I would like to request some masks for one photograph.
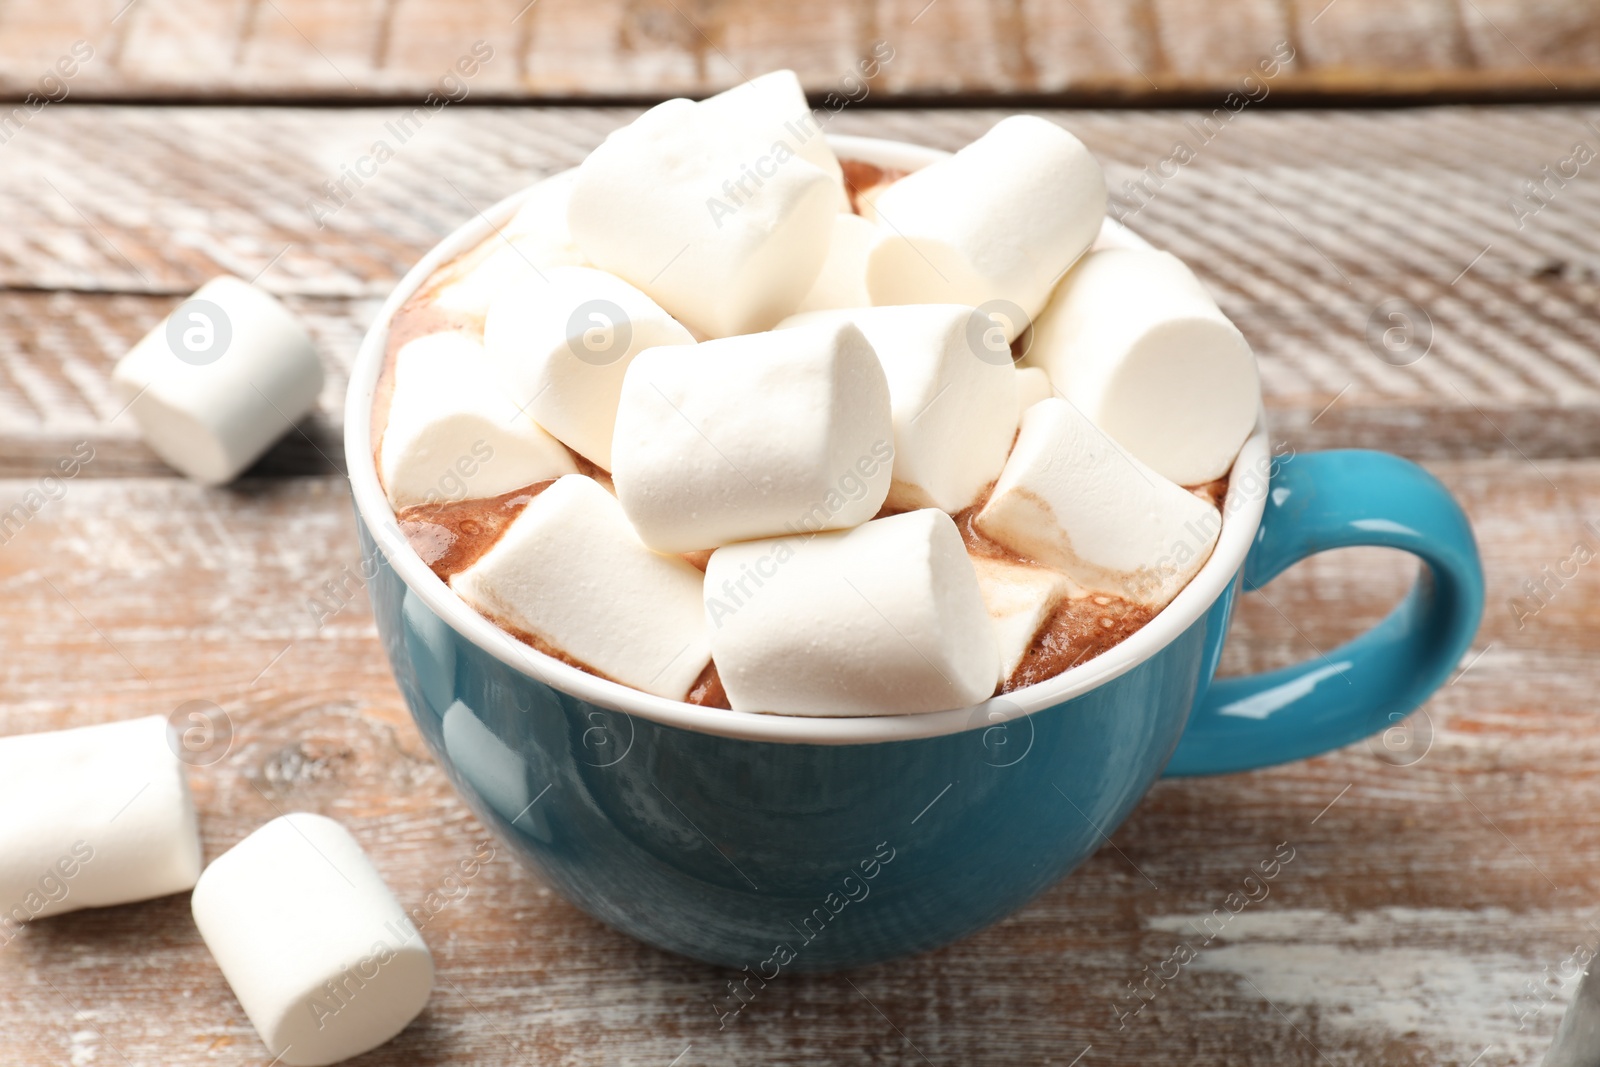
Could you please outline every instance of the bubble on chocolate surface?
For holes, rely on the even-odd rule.
[[[168,716],[168,743],[180,761],[190,766],[205,767],[220,761],[230,749],[234,734],[233,725],[227,712],[212,701],[197,699],[188,701],[175,708]]]
[[[192,365],[201,366],[215,362],[227,352],[232,340],[232,323],[226,312],[216,303],[203,299],[190,299],[181,304],[168,318],[165,330],[168,347],[177,358]]]
[[[998,696],[973,708],[968,720],[968,728],[980,749],[982,761],[993,767],[1002,768],[1014,766],[1028,755],[1034,742],[1034,727],[1032,718],[1016,702]]]

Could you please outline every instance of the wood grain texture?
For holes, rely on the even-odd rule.
[[[1233,91],[1264,55],[1286,43],[1295,59],[1273,85],[1279,93],[1355,95],[1593,91],[1600,86],[1600,13],[1583,0],[1271,0],[871,0],[834,0],[787,6],[756,0],[472,0],[460,3],[335,4],[324,0],[67,0],[50,4],[9,4],[0,9],[0,90],[15,96],[57,90],[39,81],[76,40],[88,42],[95,52],[69,82],[70,91],[99,97],[238,98],[423,96],[480,40],[494,55],[466,84],[470,93],[498,98],[705,94],[769,70],[792,66],[815,94],[837,91],[879,41],[893,47],[894,59],[872,81],[872,90],[890,96],[1021,94],[1130,99]]]
[[[1242,113],[1204,137],[1205,112],[1050,111],[1103,159],[1131,226],[1194,265],[1259,351],[1274,435],[1300,450],[1365,443],[1421,458],[1464,500],[1484,551],[1490,603],[1475,649],[1427,708],[1390,735],[1292,766],[1210,780],[1163,782],[1086,867],[998,926],[939,952],[842,975],[776,982],[725,1031],[710,1004],[729,975],[653,951],[592,922],[500,853],[423,927],[441,975],[429,1009],[396,1041],[358,1064],[1033,1064],[1505,1065],[1538,1061],[1571,986],[1546,986],[1545,972],[1600,944],[1600,718],[1600,561],[1530,598],[1581,542],[1599,551],[1600,430],[1600,187],[1586,168],[1519,221],[1509,202],[1581,140],[1600,147],[1600,108],[1541,107]],[[220,703],[237,731],[225,759],[193,773],[208,858],[281,811],[320,810],[349,824],[408,908],[423,904],[485,835],[423,748],[390,677],[363,594],[320,626],[306,603],[358,562],[347,490],[336,469],[344,369],[384,295],[420,253],[476,210],[581,156],[636,108],[446,109],[319,229],[305,202],[367,150],[400,109],[48,107],[0,149],[0,514],[83,441],[95,456],[0,544],[0,734],[169,712],[193,698]],[[198,938],[182,897],[47,919],[0,949],[0,1063],[265,1065],[267,1057]],[[319,411],[235,488],[204,491],[177,479],[138,444],[106,385],[111,363],[187,293],[222,270],[259,278],[305,319],[331,372]],[[1242,602],[1224,670],[1262,670],[1326,651],[1380,617],[1412,578],[1410,559],[1377,549],[1314,558]],[[1282,875],[1135,1016],[1129,986],[1160,966],[1281,842],[1295,850]],[[835,129],[959,147],[1003,111],[845,111]],[[1399,296],[1431,321],[1432,345],[1405,367],[1380,359],[1367,332],[1375,307]],[[300,45],[271,29],[284,0],[266,0],[228,15],[256,21],[248,47],[288,65]],[[201,8],[139,0],[141,18],[182,20],[205,41]],[[427,10],[392,2],[391,57],[407,54],[402,22]],[[0,17],[71,21],[90,9],[70,3]],[[1196,155],[1157,185],[1149,178],[1186,138]],[[1220,46],[1168,39],[1168,65]],[[1179,5],[1156,0],[1126,15],[1156,25]],[[1323,24],[1380,5],[1336,0]],[[1293,5],[1262,4],[1254,16],[1268,24]],[[973,10],[941,0],[921,20]],[[1559,48],[1590,48],[1575,29]]]
[[[1192,263],[1257,349],[1275,431],[1304,448],[1365,445],[1427,459],[1472,456],[1585,457],[1600,450],[1600,180],[1583,168],[1534,213],[1520,183],[1539,180],[1582,140],[1600,152],[1600,108],[1426,108],[1378,112],[1246,112],[1210,130],[1201,112],[1045,111],[1081,136],[1106,164],[1118,210],[1135,230]],[[158,473],[162,468],[118,413],[107,379],[112,362],[186,294],[220,271],[258,279],[306,319],[330,372],[318,414],[266,460],[266,471],[320,473],[337,460],[345,369],[380,302],[408,266],[449,230],[540,176],[571,166],[637,109],[462,109],[435,117],[319,226],[307,204],[383,136],[399,109],[61,107],[47,110],[0,154],[0,474],[39,470],[83,438],[108,444],[93,474]],[[1005,111],[845,111],[830,129],[958,147],[982,133]],[[1383,359],[1387,301],[1410,301],[1412,329],[1392,335],[1398,350]],[[1180,141],[1195,151],[1191,163],[1163,167]]]
[[[1164,782],[1084,868],[999,926],[938,952],[845,975],[784,979],[722,1031],[709,1003],[728,975],[650,950],[585,918],[500,853],[422,928],[439,964],[438,990],[420,1022],[360,1064],[672,1064],[786,1064],[1066,1064],[1091,1045],[1080,1063],[1471,1064],[1531,1063],[1555,1031],[1565,991],[1534,1013],[1523,986],[1600,937],[1600,831],[1589,814],[1600,799],[1600,725],[1592,700],[1600,679],[1600,564],[1590,564],[1522,627],[1510,604],[1524,581],[1569,555],[1586,517],[1600,516],[1600,460],[1549,460],[1540,476],[1517,458],[1432,464],[1474,518],[1489,575],[1489,613],[1467,668],[1386,746],[1378,740],[1284,768],[1217,779]],[[207,857],[214,856],[279,811],[318,810],[347,822],[408,908],[418,906],[485,835],[425,752],[390,678],[363,594],[319,629],[305,602],[357,558],[346,490],[336,477],[251,480],[219,493],[170,479],[77,479],[0,550],[0,723],[7,734],[169,711],[188,699],[214,700],[230,713],[237,733],[225,759],[193,772]],[[7,1063],[264,1064],[266,1057],[198,938],[183,897],[59,917],[32,925],[0,953],[0,1059]],[[1225,670],[1274,667],[1326,650],[1382,614],[1412,576],[1409,559],[1373,549],[1314,559],[1242,603]],[[1194,931],[1282,841],[1295,851],[1266,899],[1251,905],[1120,1030],[1112,1005]],[[5,480],[0,501],[19,497],[33,482]]]

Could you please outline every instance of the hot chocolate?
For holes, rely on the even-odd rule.
[[[818,151],[820,141],[755,171],[741,162],[742,141],[679,100],[613,136],[595,165],[551,179],[530,193],[511,225],[437,271],[393,317],[374,407],[373,447],[402,532],[431,569],[499,627],[540,651],[599,676],[696,705],[803,715],[886,714],[959,707],[1047,680],[1120,644],[1155,616],[1203,564],[1219,531],[1231,457],[1248,430],[1236,414],[1257,389],[1249,350],[1180,263],[1155,252],[1110,259],[1083,246],[1104,210],[1098,168],[1074,138],[1042,120],[1009,120],[959,155],[913,176]],[[1205,446],[1201,456],[1160,427],[1140,430],[1132,450],[1085,414],[1126,422],[1142,391],[1155,396],[1171,376],[1189,338],[1219,372],[1221,399],[1199,390],[1184,430]],[[683,196],[641,186],[628,160],[682,167],[666,186],[709,189],[717,159],[735,167],[716,226],[657,218],[628,199],[684,205]],[[649,278],[618,226],[670,243],[673,227],[722,244],[685,260],[695,284]],[[718,120],[773,132],[762,111],[800,99],[792,76],[766,75]],[[444,359],[486,383],[461,400],[428,372]],[[947,187],[965,189],[962,209],[946,219],[930,208]],[[1140,309],[1119,325],[1094,316],[1121,299]],[[914,253],[933,273],[920,284],[894,265]],[[1160,283],[1148,308],[1126,290],[1148,274]],[[835,212],[852,221],[818,230],[802,220]],[[1185,490],[1150,463],[1199,479]],[[816,189],[833,187],[840,195],[822,212]],[[1080,349],[1086,336],[1104,353],[1094,360]]]

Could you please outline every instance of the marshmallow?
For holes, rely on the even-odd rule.
[[[685,552],[787,532],[847,527],[869,520],[882,506],[890,485],[894,440],[889,391],[883,367],[859,329],[837,323],[715,340],[687,348],[654,349],[641,354],[627,371],[617,418],[612,472],[619,500],[642,541],[661,552]]]
[[[423,1009],[431,991],[434,973],[431,956],[414,925],[352,836],[340,824],[318,814],[294,813],[272,820],[209,864],[190,898],[193,916],[204,941],[270,1054],[291,1067],[315,1067],[357,1056],[393,1038]]]
[[[588,263],[573,241],[566,220],[568,202],[577,174],[575,168],[545,179],[532,187],[513,218],[447,269],[447,281],[434,290],[433,301],[438,307],[482,318],[496,297],[508,291],[532,292],[542,285],[550,268]]]
[[[1261,400],[1257,362],[1242,334],[1223,314],[1188,267],[1169,253],[1135,249],[1109,249],[1090,253],[1064,278],[1048,308],[1038,319],[1028,360],[1046,371],[1060,393],[1136,457],[1166,477],[1186,486],[1203,483],[1225,475],[1254,425]]]
[[[396,509],[415,504],[490,497],[576,471],[575,462],[562,445],[522,411],[492,374],[482,346],[467,334],[447,332],[424,336],[404,344],[395,355],[393,393],[379,451],[379,465],[388,499]]]
[[[897,511],[933,506],[952,514],[970,505],[999,475],[1018,427],[1016,374],[1007,349],[997,359],[984,344],[984,333],[994,327],[974,309],[960,305],[926,304],[806,313],[786,319],[783,327],[849,322],[860,329],[881,361],[889,384],[894,432],[893,480],[886,504]]]
[[[539,494],[506,529],[497,543],[474,564],[451,578],[451,585],[468,603],[499,623],[516,628],[592,672],[658,696],[682,700],[710,658],[700,604],[702,574],[680,557],[658,554],[639,541],[616,498],[587,476],[568,476]]]
[[[195,812],[184,769],[165,719],[152,716],[93,726],[0,738],[0,946],[11,939],[15,922],[81,909],[139,901],[191,889],[200,873],[201,851]]]
[[[734,710],[817,716],[843,716],[929,712],[969,706],[993,695],[998,674],[997,642],[968,557],[953,521],[941,511],[926,509],[875,520],[849,531],[735,544],[721,548],[710,556],[705,579],[705,606],[714,660]]]
[[[789,149],[830,176],[837,185],[840,210],[848,210],[849,202],[843,180],[842,168],[823,134],[795,71],[784,69],[758,76],[704,100],[699,105],[701,112],[716,121],[762,131],[762,140],[771,143],[781,142]]]
[[[868,256],[867,281],[875,305],[944,302],[981,306],[994,300],[1016,304],[1023,314],[1007,316],[1007,340],[1015,339],[1026,324],[1043,309],[1058,278],[1094,241],[1105,215],[1106,187],[1100,165],[1076,137],[1045,119],[1016,115],[1001,121],[983,136],[957,152],[895,182],[874,199],[874,210],[883,234]]]
[[[641,290],[603,271],[578,266],[547,269],[544,283],[501,295],[491,306],[485,325],[484,349],[492,368],[511,391],[508,398],[563,443],[605,470],[609,470],[616,411],[624,374],[635,355],[650,347],[693,344],[693,336]]]
[[[824,263],[811,289],[801,302],[797,310],[803,312],[842,308],[858,308],[871,306],[872,301],[866,286],[866,258],[879,233],[879,229],[866,219],[848,212],[840,212],[834,217],[830,242]]]
[[[1048,375],[1041,368],[1032,366],[1016,366],[1016,381],[1019,416],[1034,404],[1053,395],[1054,391]]]
[[[860,217],[876,225],[878,221],[876,209],[876,202],[899,178],[888,181],[880,181],[872,185],[864,187],[856,187],[854,193],[856,210]]]
[[[977,529],[989,538],[1044,565],[1059,570],[1088,590],[1116,595],[1153,608],[1163,607],[1194,576],[1209,556],[1221,527],[1219,509],[1165,478],[1123,450],[1064,399],[1052,398],[1037,403],[1024,416],[1016,444],[991,496],[974,521]]]
[[[693,330],[711,338],[768,329],[796,307],[814,283],[826,255],[840,190],[839,180],[797,153],[791,138],[775,138],[771,121],[745,120],[742,107],[706,108],[681,98],[658,104],[630,125],[613,132],[580,166],[567,217],[578,247],[595,264],[642,289]]]
[[[262,290],[231,276],[221,276],[205,284],[133,347],[117,364],[111,380],[120,398],[137,423],[146,444],[167,464],[202,484],[219,485],[234,479],[311,411],[323,386],[323,370],[304,328],[282,304]]]
[[[982,597],[992,623],[998,648],[1000,665],[999,678],[1002,685],[1014,674],[1034,640],[1057,607],[1071,593],[1072,585],[1063,574],[1043,567],[974,555],[972,559]]]

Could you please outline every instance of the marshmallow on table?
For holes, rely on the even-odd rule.
[[[1038,634],[1062,600],[1071,593],[1071,584],[1065,576],[1048,568],[1001,559],[973,555],[972,560],[985,606],[993,624],[1000,662],[999,678],[1002,685],[1015,672]]]
[[[323,386],[323,370],[306,332],[297,319],[272,296],[237,278],[223,275],[205,284],[151,331],[116,365],[112,380],[123,404],[138,424],[143,439],[162,460],[194,480],[213,486],[231,481],[311,411]]]
[[[700,110],[713,120],[763,131],[767,142],[779,142],[830,176],[837,185],[840,210],[848,210],[849,202],[843,179],[842,168],[823,134],[796,74],[792,70],[784,69],[758,76],[700,102]]]
[[[387,496],[394,507],[493,496],[576,471],[576,466],[566,448],[520,409],[495,378],[480,343],[464,333],[446,332],[419,337],[403,345],[395,355],[392,398],[379,449],[379,466]]]
[[[59,731],[0,738],[0,945],[9,939],[12,923],[69,911],[149,899],[190,889],[200,873],[201,853],[196,817],[184,769],[164,718],[155,716]]]
[[[506,529],[494,546],[471,566],[451,577],[451,586],[467,602],[496,621],[527,633],[555,652],[603,676],[658,696],[682,700],[710,659],[700,601],[702,573],[681,558],[654,552],[639,540],[617,500],[591,478],[569,475],[540,493]]]
[[[312,1067],[338,1062],[374,1048],[396,1035],[422,1010],[432,989],[433,959],[417,930],[353,837],[335,821],[319,815],[296,812],[270,821],[212,862],[200,877],[191,898],[192,913],[203,939],[269,1053],[291,1067]]]
[[[1033,366],[1016,366],[1016,374],[1017,396],[1019,415],[1034,404],[1053,395],[1053,386],[1047,374],[1043,369]]]
[[[973,522],[982,534],[1024,556],[1062,572],[1085,589],[1114,595],[1154,608],[1165,606],[1209,558],[1221,528],[1219,509],[1154,471],[1123,450],[1064,399],[1050,398],[1036,404],[1025,413],[1014,449],[990,497]]]
[[[577,246],[591,262],[639,287],[690,328],[709,338],[764,330],[795,309],[814,283],[827,252],[833,218],[839,207],[839,180],[797,152],[796,138],[775,137],[773,121],[747,115],[744,107],[711,107],[678,98],[653,107],[633,123],[614,132],[581,163],[567,216]]]
[[[893,481],[886,504],[899,511],[932,506],[953,514],[970,505],[1001,472],[1017,428],[1016,373],[1007,350],[998,361],[983,344],[984,331],[993,328],[970,307],[946,304],[924,304],[806,313],[785,320],[784,327],[850,322],[861,330],[880,360],[888,381],[894,429]]]
[[[619,500],[642,541],[661,552],[687,552],[787,532],[848,527],[868,520],[881,508],[890,486],[894,447],[890,392],[881,363],[859,329],[847,323],[831,323],[647,351],[636,358],[626,375],[616,423],[612,474]]]
[[[740,543],[720,548],[711,555],[705,577],[705,608],[714,660],[733,710],[814,716],[846,716],[929,712],[969,706],[994,694],[998,672],[995,635],[961,537],[949,516],[933,508],[878,519],[848,531]]]
[[[624,375],[634,356],[650,347],[693,344],[693,335],[643,292],[613,275],[590,268],[562,267],[546,270],[544,282],[500,295],[491,306],[485,325],[484,350],[496,374],[511,391],[508,398],[562,442],[603,469],[610,470],[615,416]]]
[[[817,278],[797,309],[802,312],[842,308],[858,308],[871,306],[872,300],[866,286],[866,258],[879,233],[878,228],[866,219],[849,212],[840,212],[834,217],[828,252]]]
[[[432,300],[438,307],[475,316],[485,316],[494,298],[508,291],[530,292],[542,284],[549,268],[586,264],[586,260],[573,241],[566,219],[568,203],[578,172],[574,168],[536,183],[511,220],[449,268],[450,280],[435,290]]]
[[[1255,423],[1260,403],[1260,384],[1255,357],[1240,331],[1226,318],[1189,268],[1169,253],[1137,249],[1108,249],[1089,253],[1066,275],[1046,311],[1036,320],[1028,361],[1044,369],[1060,393],[1132,454],[1164,476],[1183,485],[1198,485],[1226,474]]]
[[[874,199],[874,209],[882,234],[868,257],[867,282],[875,305],[944,302],[981,306],[991,301],[1010,301],[1029,319],[1041,312],[1058,277],[1093,243],[1105,214],[1106,188],[1100,165],[1076,137],[1047,120],[1027,115],[1007,118],[961,150],[895,182]],[[1027,323],[1006,318],[1008,340],[1014,339]]]

